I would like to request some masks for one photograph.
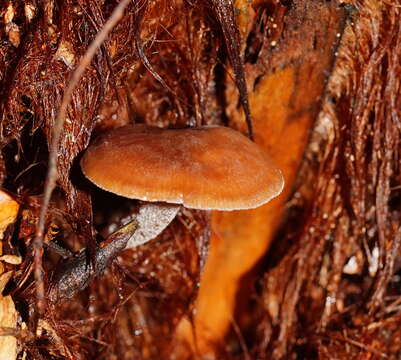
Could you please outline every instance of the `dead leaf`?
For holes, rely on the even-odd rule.
[[[59,46],[55,55],[55,57],[61,60],[70,68],[72,68],[75,63],[75,58],[73,50],[73,47],[71,43],[63,40],[64,41],[61,41]]]
[[[14,47],[18,47],[20,43],[20,33],[19,28],[16,24],[11,22],[12,23],[7,24],[6,27],[6,31],[8,35],[9,40],[12,44]]]
[[[4,20],[5,24],[7,24],[11,23],[14,17],[15,13],[14,7],[13,6],[11,2],[10,2],[4,15]]]
[[[16,328],[17,320],[17,314],[14,303],[11,296],[0,296],[0,321],[1,327],[8,328]],[[12,360],[16,358],[17,352],[17,339],[13,336],[0,336],[0,360]],[[0,293],[3,291],[5,286],[11,277],[13,273],[12,271],[5,273],[0,276]]]
[[[9,264],[16,265],[17,265],[21,264],[22,260],[20,256],[12,255],[4,255],[0,257],[0,260],[5,262]]]
[[[29,23],[33,18],[35,15],[36,9],[34,5],[32,4],[25,4],[24,11],[27,19]]]
[[[3,233],[10,224],[14,222],[18,214],[19,204],[14,200],[6,193],[0,190],[0,241],[3,237]],[[1,248],[0,253],[1,255]]]

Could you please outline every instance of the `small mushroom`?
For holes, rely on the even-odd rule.
[[[209,126],[181,129],[164,129],[143,125],[129,125],[117,129],[99,138],[88,148],[81,161],[81,167],[86,177],[102,189],[126,197],[142,201],[138,212],[130,222],[109,236],[103,244],[97,248],[94,258],[90,261],[85,251],[63,263],[54,271],[49,289],[49,299],[53,302],[72,295],[84,289],[93,278],[100,275],[116,256],[125,248],[133,248],[154,238],[165,229],[174,218],[182,205],[189,208],[208,210],[235,210],[255,208],[268,202],[282,191],[284,181],[280,171],[275,167],[265,152],[241,133],[225,127]]]
[[[97,139],[86,151],[81,161],[81,167],[86,177],[100,188],[121,196],[144,201],[135,219],[138,227],[126,247],[132,248],[156,237],[175,217],[181,205],[188,208],[208,210],[235,210],[255,208],[268,202],[282,191],[284,182],[281,172],[276,168],[265,151],[242,134],[227,127],[208,126],[180,129],[165,129],[139,124],[135,124],[118,128]]]

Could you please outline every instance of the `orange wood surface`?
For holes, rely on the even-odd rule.
[[[288,22],[296,22],[303,21],[304,32],[299,28],[288,26],[281,36],[283,42],[274,53],[269,53],[269,62],[272,70],[260,78],[249,98],[253,116],[256,142],[270,153],[276,164],[282,170],[286,183],[281,195],[266,205],[252,210],[229,212],[212,212],[212,231],[210,251],[203,275],[194,313],[194,330],[188,319],[183,319],[178,328],[178,335],[192,345],[195,351],[204,356],[215,353],[217,349],[224,346],[225,336],[232,323],[241,278],[248,273],[267,251],[284,214],[286,202],[291,191],[308,141],[313,123],[318,113],[325,86],[325,81],[333,64],[338,34],[343,25],[343,15],[331,4],[315,3],[310,10],[308,2],[302,9],[298,7],[288,14]],[[236,108],[228,112],[231,127],[246,131],[242,112]],[[323,27],[318,23],[325,18]],[[248,74],[248,83],[252,75]]]

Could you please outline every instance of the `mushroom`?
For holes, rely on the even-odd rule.
[[[53,281],[49,289],[49,299],[53,302],[65,297],[70,297],[87,286],[91,279],[101,274],[111,261],[125,248],[133,248],[154,238],[165,229],[174,218],[181,206],[194,209],[213,210],[235,210],[255,208],[268,202],[282,191],[284,182],[281,172],[277,169],[264,151],[242,134],[227,127],[209,126],[181,129],[166,129],[136,124],[118,128],[97,139],[87,150],[81,160],[81,167],[86,177],[100,188],[121,196],[142,201],[138,212],[130,222],[109,236],[103,244],[96,249],[94,258],[91,262],[84,251],[62,264],[52,275]]]
[[[276,168],[265,151],[242,134],[227,127],[212,126],[178,129],[166,129],[140,124],[134,124],[118,128],[97,139],[86,151],[81,161],[81,167],[86,177],[100,188],[121,196],[143,201],[135,218],[138,227],[128,243],[126,248],[132,248],[156,237],[175,217],[181,205],[188,208],[208,210],[235,210],[255,208],[268,202],[282,191],[284,182],[281,172]]]

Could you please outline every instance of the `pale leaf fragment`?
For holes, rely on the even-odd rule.
[[[14,23],[12,22],[6,25],[6,31],[8,35],[9,40],[12,44],[14,47],[18,47],[20,43],[20,32],[19,27]]]
[[[14,7],[13,6],[11,2],[10,2],[4,14],[4,20],[5,24],[7,24],[11,23],[14,17],[15,13]]]
[[[4,296],[0,295],[0,324],[1,328],[15,329],[17,324],[17,314],[14,303],[11,296]],[[12,360],[16,359],[17,351],[17,339],[13,336],[0,336],[0,360]],[[1,294],[5,286],[11,277],[14,272],[11,271],[0,275],[0,294]]]
[[[10,224],[14,222],[18,214],[19,204],[9,196],[9,195],[2,191],[0,191],[0,241],[3,237],[3,233]],[[1,248],[0,253],[1,255]]]
[[[70,68],[72,68],[75,63],[75,58],[72,44],[68,41],[62,40],[59,45],[59,46],[55,55],[56,58],[61,60]]]
[[[29,23],[33,18],[34,18],[36,10],[35,6],[32,4],[26,3],[24,9],[25,15]]]
[[[0,257],[0,260],[5,262],[9,264],[16,265],[17,265],[21,264],[22,260],[20,256],[12,255],[4,255]]]

